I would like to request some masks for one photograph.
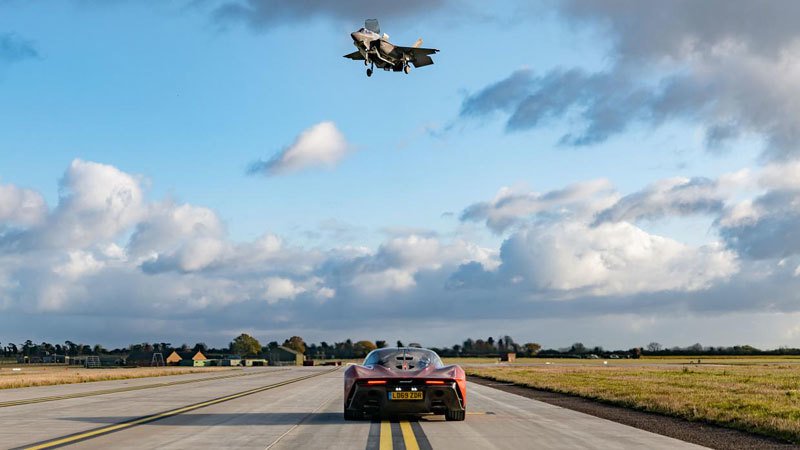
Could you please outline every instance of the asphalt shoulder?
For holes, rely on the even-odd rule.
[[[697,422],[623,407],[567,394],[552,392],[468,375],[468,381],[568,409],[580,412],[654,433],[715,449],[743,449],[747,448],[770,449],[798,448],[795,445],[772,438],[701,422]]]

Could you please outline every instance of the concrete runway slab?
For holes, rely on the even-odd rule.
[[[447,422],[437,415],[392,422],[345,422],[342,417],[342,370],[326,373],[327,368],[293,368],[282,372],[265,370],[258,375],[185,385],[174,389],[160,388],[4,408],[0,408],[0,448],[24,447],[28,444],[94,429],[183,406],[310,374],[321,374],[316,377],[226,401],[71,444],[69,448],[103,449],[108,448],[136,449],[149,448],[182,449],[199,448],[276,449],[316,448],[325,449],[493,449],[624,449],[637,448],[660,449],[701,448],[695,445],[472,383],[468,387],[469,404],[467,420],[463,422]]]

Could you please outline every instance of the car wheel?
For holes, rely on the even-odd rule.
[[[447,410],[445,413],[445,417],[446,421],[463,421],[465,420],[466,412],[465,410]]]
[[[355,411],[351,411],[345,410],[344,413],[344,420],[349,421],[361,420],[364,416],[359,412]]]

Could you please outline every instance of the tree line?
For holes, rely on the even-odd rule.
[[[13,343],[0,344],[0,354],[5,357],[41,357],[55,355],[77,356],[98,355],[114,355],[159,352],[166,355],[174,351],[189,353],[200,351],[207,355],[222,355],[235,354],[243,356],[253,356],[266,355],[280,346],[289,348],[310,358],[319,359],[348,359],[363,358],[372,350],[389,346],[386,340],[357,340],[347,339],[341,342],[306,343],[301,336],[292,336],[282,341],[270,341],[263,345],[254,337],[243,333],[231,341],[227,347],[213,348],[200,341],[192,346],[186,344],[175,346],[168,342],[145,342],[108,350],[102,344],[88,345],[67,340],[62,343],[34,343],[31,339],[19,344]],[[643,347],[636,347],[624,350],[607,350],[599,346],[588,346],[578,342],[568,347],[543,349],[541,345],[535,342],[517,343],[511,336],[505,335],[497,338],[468,338],[460,343],[449,347],[429,347],[440,355],[446,357],[482,357],[513,353],[520,357],[585,357],[591,355],[606,357],[613,355],[624,357],[684,355],[688,356],[789,355],[800,355],[800,349],[786,347],[764,350],[749,345],[723,346],[704,346],[698,343],[687,347],[666,347],[654,341]],[[403,347],[404,343],[398,340],[393,345]]]

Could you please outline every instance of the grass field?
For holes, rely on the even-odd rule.
[[[499,365],[466,365],[467,374],[598,400],[631,408],[674,416],[694,421],[704,421],[728,427],[780,438],[800,444],[800,367],[798,358],[746,358],[720,358],[705,364],[670,364],[662,358],[655,360],[627,360],[621,364],[614,363],[607,366],[600,364],[558,364],[529,366]],[[666,364],[646,365],[653,362]]]
[[[617,366],[622,365],[626,366],[649,365],[695,365],[699,359],[702,365],[732,365],[775,364],[779,363],[786,364],[800,364],[800,357],[796,356],[704,356],[697,357],[681,356],[662,357],[644,357],[637,359],[590,359],[568,358],[516,358],[516,365],[545,365],[549,364],[562,365],[602,365],[609,364]],[[446,364],[473,365],[498,363],[498,358],[492,357],[445,357],[441,359]]]
[[[117,368],[87,369],[80,367],[52,366],[20,365],[15,367],[22,370],[16,371],[12,370],[12,366],[0,368],[0,389],[79,383],[161,376],[185,374],[199,372],[209,372],[231,370],[237,369],[218,367],[204,367],[200,368],[186,367],[131,368]]]

